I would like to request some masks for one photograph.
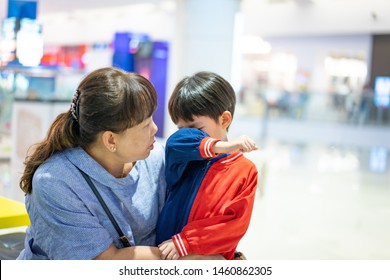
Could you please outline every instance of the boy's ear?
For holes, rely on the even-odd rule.
[[[228,111],[224,111],[220,117],[220,121],[222,126],[224,129],[228,129],[228,128],[230,125],[232,121],[232,116],[230,112]]]

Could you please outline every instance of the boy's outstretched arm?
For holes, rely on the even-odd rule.
[[[218,154],[222,153],[243,152],[248,152],[253,151],[258,149],[258,146],[257,146],[255,141],[249,137],[245,135],[241,136],[235,140],[231,141],[219,141],[215,143],[214,144],[212,148],[213,152]]]

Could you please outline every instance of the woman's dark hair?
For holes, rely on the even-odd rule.
[[[157,105],[157,95],[155,90],[151,83],[145,78],[135,73],[129,73],[115,68],[109,67],[96,70],[87,75],[81,82],[76,91],[75,97],[72,102],[72,109],[65,113],[58,115],[48,131],[46,138],[41,142],[33,146],[32,152],[26,157],[25,163],[25,169],[20,181],[20,187],[27,194],[32,192],[32,179],[35,172],[40,165],[56,152],[78,146],[85,147],[89,144],[95,141],[98,134],[103,131],[110,131],[118,133],[139,124],[154,113]]]
[[[181,119],[185,121],[193,121],[193,116],[207,116],[217,121],[224,111],[229,111],[233,117],[236,103],[236,96],[233,88],[226,80],[217,74],[210,72],[203,71],[197,73],[192,76],[182,79],[176,86],[170,98],[168,105],[169,113],[173,122],[176,123]]]

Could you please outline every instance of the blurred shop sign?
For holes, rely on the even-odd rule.
[[[43,56],[41,60],[41,64],[45,66],[52,66],[70,68],[78,70],[81,70],[85,68],[84,56],[87,51],[88,47],[85,43],[80,45],[57,46],[51,45],[46,45],[44,48]]]
[[[15,60],[16,54],[16,18],[12,17],[14,18],[7,18],[2,21],[2,27],[0,39],[0,65],[3,66],[7,65],[11,61]]]
[[[36,20],[37,5],[37,1],[33,0],[8,0],[8,11],[7,18],[3,20],[0,42],[0,61],[2,66],[10,64],[31,67],[39,65],[43,52],[43,42],[41,26]]]

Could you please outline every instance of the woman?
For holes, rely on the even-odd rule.
[[[93,71],[82,80],[77,89],[68,112],[59,115],[51,126],[45,139],[34,147],[33,151],[26,159],[24,172],[19,185],[26,194],[26,206],[32,224],[27,230],[25,247],[17,259],[160,259],[160,253],[155,244],[155,230],[157,219],[165,198],[164,163],[164,153],[160,146],[154,146],[157,129],[152,117],[157,105],[157,98],[155,90],[149,81],[138,74],[125,72],[114,68],[104,68]],[[118,239],[119,235],[101,204],[87,182],[88,178],[92,181],[122,232],[128,239],[131,246],[127,247]]]

